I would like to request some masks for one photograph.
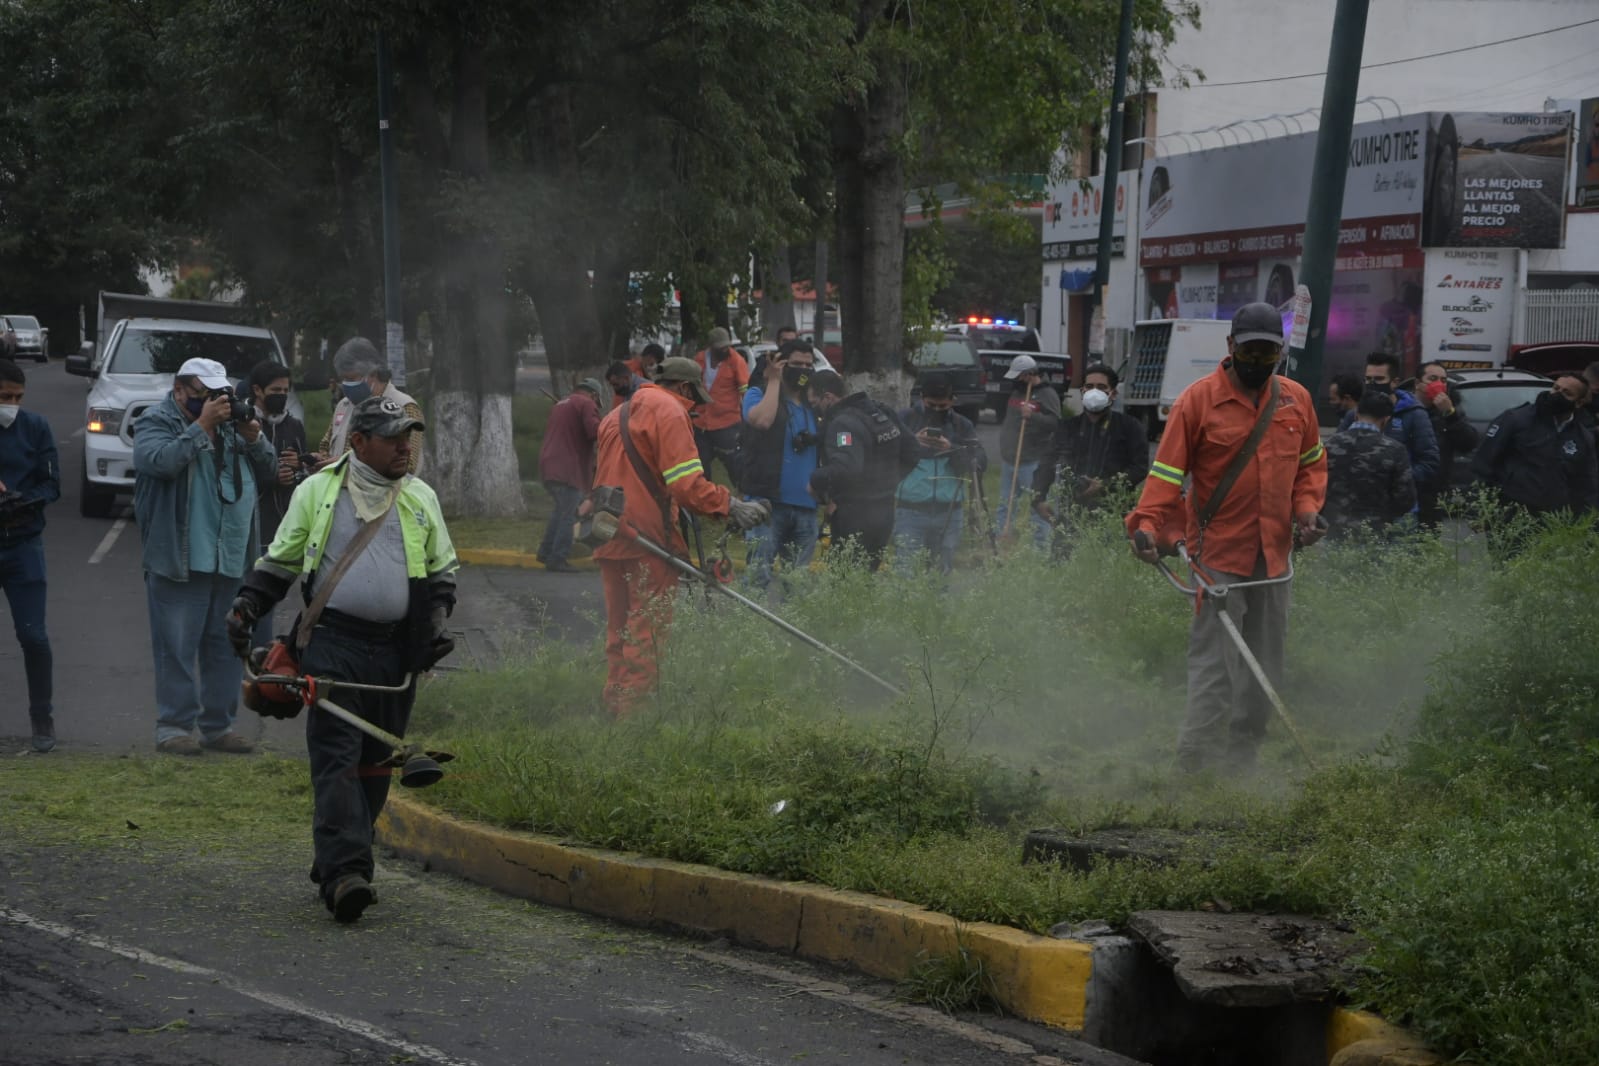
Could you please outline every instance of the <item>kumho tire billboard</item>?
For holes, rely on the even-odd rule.
[[[1428,247],[1561,248],[1571,120],[1568,112],[1544,113],[1437,112],[1430,114],[1423,241]]]

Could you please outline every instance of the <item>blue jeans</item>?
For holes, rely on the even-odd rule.
[[[1019,537],[1024,527],[1024,513],[1031,521],[1035,546],[1042,549],[1047,546],[1051,530],[1048,523],[1031,511],[1032,499],[1031,487],[1039,464],[1038,459],[1020,464],[1015,500],[1017,513],[1012,522],[1012,529]],[[998,498],[995,514],[995,529],[998,534],[1006,530],[1007,506],[1012,480],[1018,468],[1009,461],[1002,459]]]
[[[42,537],[34,536],[17,544],[0,549],[0,584],[7,597],[17,639],[22,651],[27,684],[30,719],[44,719],[51,715],[53,660],[46,628],[46,580],[45,559]]]
[[[819,532],[819,524],[816,508],[774,503],[770,521],[749,531],[750,581],[755,588],[764,589],[770,584],[773,562],[780,556],[788,568],[799,569],[808,567],[814,554]]]
[[[962,505],[958,503],[951,505],[925,508],[898,507],[894,516],[895,572],[906,574],[912,573],[924,553],[931,553],[933,564],[940,573],[947,574],[951,571],[955,552],[959,545],[963,529],[964,513]]]
[[[575,486],[555,481],[544,481],[544,487],[552,497],[554,505],[551,517],[537,553],[538,559],[548,564],[563,564],[567,562],[573,545],[573,527],[576,520],[576,512],[585,494]]]
[[[178,582],[147,572],[146,578],[158,713],[156,743],[191,734],[197,725],[205,741],[215,740],[232,730],[242,678],[242,663],[233,651],[226,634],[226,618],[243,579],[204,573],[192,573],[189,582]]]

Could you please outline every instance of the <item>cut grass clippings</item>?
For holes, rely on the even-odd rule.
[[[1493,1064],[1587,1063],[1599,1041],[1599,922],[1590,903],[1599,889],[1599,672],[1584,651],[1588,606],[1599,599],[1592,530],[1558,529],[1508,564],[1454,541],[1345,545],[1299,556],[1286,699],[1326,768],[1310,775],[1274,726],[1257,778],[1244,783],[1175,778],[1169,771],[1183,700],[1184,643],[1190,607],[1129,555],[1114,518],[1084,520],[1074,554],[1062,563],[1019,552],[998,567],[937,577],[867,574],[835,558],[824,571],[793,576],[781,613],[912,692],[894,702],[752,616],[692,593],[680,600],[655,702],[629,721],[613,722],[600,710],[601,650],[550,646],[495,674],[457,675],[423,692],[418,719],[461,756],[451,775],[424,798],[459,815],[585,843],[908,899],[967,921],[994,921],[1041,933],[1060,920],[1123,920],[1136,909],[1215,907],[1304,911],[1348,919],[1370,944],[1369,969],[1350,997],[1418,1030],[1441,1051]],[[1173,864],[1105,863],[1086,873],[1019,863],[1021,834],[1044,824],[1076,830],[1152,825],[1192,833],[1192,846]],[[928,962],[925,995],[965,995],[973,977],[955,961]]]

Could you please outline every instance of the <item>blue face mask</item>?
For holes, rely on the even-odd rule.
[[[353,404],[359,404],[371,395],[371,386],[367,381],[361,380],[354,382],[341,382],[341,387],[344,394]]]
[[[193,417],[198,418],[202,412],[207,399],[206,397],[186,397],[184,401],[184,406],[188,413]]]

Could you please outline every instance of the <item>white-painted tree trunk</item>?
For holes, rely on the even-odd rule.
[[[446,515],[469,514],[475,517],[504,517],[525,514],[517,457],[513,445],[511,396],[491,393],[480,396],[460,391],[436,392],[430,402],[426,435],[427,456],[425,481],[436,491]]]

